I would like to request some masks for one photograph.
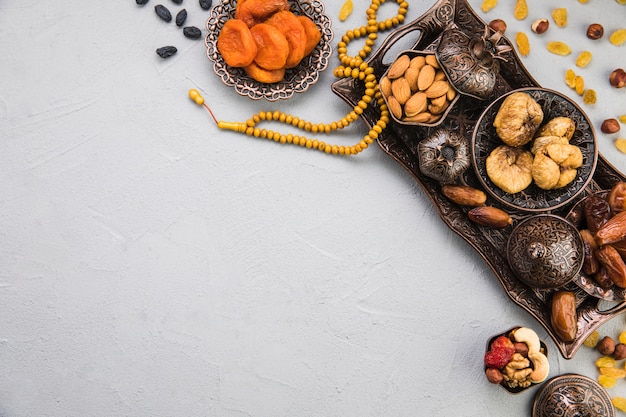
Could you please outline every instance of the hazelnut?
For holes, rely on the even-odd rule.
[[[533,22],[531,26],[531,30],[535,33],[540,34],[542,34],[546,32],[549,26],[549,21],[545,18],[538,18]]]
[[[622,68],[618,68],[611,73],[609,77],[609,81],[612,86],[616,88],[621,88],[625,86],[626,84],[626,73]]]
[[[618,132],[620,129],[619,121],[615,118],[612,118],[604,120],[601,126],[601,130],[603,133],[610,134]]]
[[[626,344],[625,344],[620,343],[615,346],[615,349],[613,355],[614,359],[619,361],[620,360],[626,359]]]
[[[586,34],[589,39],[596,40],[602,38],[602,37],[604,33],[604,29],[602,25],[597,23],[593,23],[588,26]]]
[[[609,336],[605,336],[599,343],[597,346],[598,351],[604,356],[608,356],[613,354],[615,350],[615,344],[614,340],[610,337]]]
[[[528,357],[529,349],[528,345],[526,343],[522,342],[515,342],[514,344],[515,352],[520,354],[525,357]]]
[[[496,368],[488,368],[485,373],[486,373],[487,380],[491,383],[495,384],[499,384],[503,381],[503,376],[500,370]]]
[[[501,19],[495,19],[490,22],[489,22],[488,26],[495,31],[504,33],[507,29],[507,25],[505,21]]]

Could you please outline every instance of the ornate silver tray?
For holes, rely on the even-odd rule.
[[[507,260],[506,246],[512,227],[500,230],[479,227],[467,219],[467,209],[451,202],[442,195],[440,183],[423,175],[420,170],[417,150],[419,142],[433,134],[435,129],[445,128],[471,139],[477,120],[489,104],[505,93],[519,88],[540,87],[524,67],[516,51],[507,52],[507,62],[502,62],[495,86],[489,98],[481,101],[466,95],[462,96],[443,122],[435,128],[419,126],[404,126],[392,121],[378,139],[379,146],[409,172],[425,191],[448,227],[460,236],[479,253],[492,270],[509,298],[535,318],[549,333],[564,358],[571,359],[588,335],[607,321],[626,310],[626,302],[619,302],[605,310],[601,299],[591,296],[574,283],[568,284],[567,289],[575,292],[577,297],[578,332],[575,340],[569,343],[562,342],[551,328],[550,319],[550,302],[554,289],[543,290],[529,287],[516,277]],[[385,73],[389,65],[382,62],[386,53],[400,38],[414,39],[413,50],[436,52],[444,28],[452,24],[473,32],[482,32],[486,24],[473,10],[466,0],[440,0],[421,17],[390,34],[368,61],[378,78]],[[578,197],[568,204],[549,211],[553,214],[564,217],[575,202],[587,195],[597,191],[609,189],[618,181],[626,181],[626,177],[612,166],[599,154],[596,168],[592,180]],[[360,81],[346,78],[332,84],[332,91],[352,106],[356,105],[364,93],[364,85]],[[507,208],[490,197],[486,203],[508,211],[514,221],[513,226],[533,214]],[[361,116],[370,129],[376,122],[380,113],[378,106],[370,106]],[[468,169],[459,182],[481,189],[481,185],[473,169]],[[505,38],[504,42],[512,47],[511,42]]]
[[[263,98],[269,101],[276,101],[290,98],[296,93],[303,92],[318,81],[320,72],[327,68],[332,51],[331,43],[333,36],[330,19],[324,12],[324,7],[320,0],[309,0],[289,1],[292,11],[297,15],[306,15],[314,21],[322,33],[321,39],[314,51],[302,60],[299,65],[286,71],[284,79],[277,83],[269,84],[261,83],[249,77],[242,68],[234,68],[227,65],[217,49],[217,39],[225,22],[229,19],[234,17],[237,0],[222,0],[212,8],[210,16],[206,24],[208,33],[205,38],[208,59],[213,62],[213,68],[217,76],[228,86],[232,86],[238,94],[257,100]]]
[[[553,378],[545,383],[534,399],[532,410],[532,417],[572,416],[591,417],[615,417],[615,411],[610,397],[603,387],[593,380],[585,376],[576,374],[566,374]]]

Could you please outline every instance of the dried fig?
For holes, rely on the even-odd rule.
[[[545,149],[549,157],[555,161],[561,168],[577,168],[582,166],[583,158],[582,152],[578,146],[567,144],[553,143],[546,145]]]
[[[567,138],[560,136],[554,136],[546,135],[544,136],[539,136],[534,139],[531,149],[531,153],[535,154],[541,149],[545,146],[552,143],[565,144],[569,144],[569,140]]]
[[[529,142],[533,137],[537,129],[543,120],[543,112],[541,107],[529,94],[522,92],[515,92],[506,97],[495,117],[493,124],[500,139],[506,144],[513,147],[521,146]]]
[[[536,136],[538,137],[543,136],[550,136],[565,137],[569,141],[572,137],[574,133],[576,128],[576,124],[571,118],[567,117],[555,117],[549,121],[539,129]]]
[[[545,190],[556,188],[560,178],[560,166],[548,156],[544,149],[544,148],[536,154],[533,162],[531,171],[532,177],[538,187]]]
[[[493,183],[504,191],[513,194],[521,191],[527,188],[531,183],[533,179],[532,173],[533,157],[531,153],[521,148],[512,147],[505,145],[501,145],[494,149],[486,160],[486,170],[489,177]]]
[[[564,187],[576,178],[577,173],[576,169],[582,165],[582,153],[579,147],[570,144],[550,143],[539,149],[535,155],[532,167],[532,173],[533,179],[538,187],[547,190]]]

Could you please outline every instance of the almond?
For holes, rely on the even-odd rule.
[[[426,91],[425,91],[428,98],[434,98],[439,97],[447,93],[449,88],[449,85],[447,81],[435,81],[428,87]]]
[[[383,76],[380,81],[379,86],[379,88],[381,92],[385,97],[389,97],[392,95],[391,86],[391,81],[387,76]]]
[[[439,69],[440,67],[436,58],[435,55],[426,55],[425,58],[426,63],[436,69]]]
[[[451,86],[450,86],[446,94],[447,99],[448,101],[452,101],[456,96],[456,90]]]
[[[404,105],[411,96],[411,89],[408,82],[403,76],[392,81],[391,86],[393,96],[395,97],[400,105]]]
[[[443,72],[444,71],[440,69],[436,71],[434,79],[436,81],[445,80],[447,79],[445,73]]]
[[[423,123],[428,123],[432,116],[430,113],[426,112],[422,112],[414,116],[405,118],[404,120],[410,122]]]
[[[446,94],[443,95],[439,97],[433,98],[432,98],[430,103],[434,106],[442,106],[446,103],[447,99],[447,98]]]
[[[416,92],[418,89],[418,78],[420,70],[416,68],[412,67],[409,67],[406,71],[404,75],[404,77],[407,81],[409,84],[411,91],[412,92]]]
[[[410,67],[413,68],[420,69],[426,65],[426,62],[424,56],[417,56],[413,58],[412,58],[410,62]]]
[[[425,65],[420,71],[418,78],[418,89],[422,91],[426,90],[430,87],[434,80],[435,74],[435,68],[430,65]]]
[[[401,119],[402,117],[403,112],[402,107],[395,97],[391,96],[389,96],[387,101],[388,103],[388,107],[391,112],[397,119]]]
[[[404,75],[404,73],[409,66],[410,62],[410,58],[406,55],[402,55],[392,64],[387,75],[391,80],[398,78]]]
[[[407,116],[410,117],[414,116],[426,110],[427,106],[427,98],[425,92],[417,92],[405,103],[404,110]]]

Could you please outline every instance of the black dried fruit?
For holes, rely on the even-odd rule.
[[[159,4],[155,6],[155,11],[157,15],[158,16],[163,20],[167,22],[169,22],[172,20],[172,16],[169,10],[164,6]]]
[[[179,5],[182,4],[183,0],[172,0],[175,4]]]
[[[199,3],[202,9],[207,10],[208,10],[211,8],[212,4],[212,0],[199,0]]]
[[[149,1],[147,0],[136,0],[136,4],[139,5],[144,5]]]
[[[198,28],[194,26],[188,26],[184,28],[183,29],[183,33],[185,37],[192,39],[199,39],[201,36],[201,30]]]
[[[186,9],[181,9],[177,14],[175,20],[177,26],[181,27],[184,23],[185,22],[187,17],[187,13]]]
[[[177,52],[177,48],[173,46],[163,46],[165,47],[157,48],[156,53],[162,58],[168,58],[175,54]]]

